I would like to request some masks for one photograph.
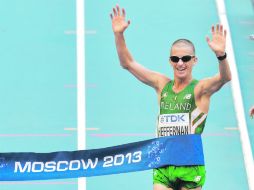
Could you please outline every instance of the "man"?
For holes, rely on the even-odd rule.
[[[192,78],[192,68],[197,62],[197,58],[195,55],[195,49],[193,45],[189,40],[181,39],[174,42],[171,48],[170,55],[170,63],[174,72],[174,80],[162,74],[150,70],[137,63],[130,53],[126,45],[123,33],[130,24],[130,21],[126,21],[124,8],[121,11],[118,5],[113,9],[113,14],[111,14],[112,24],[118,56],[122,67],[131,73],[142,82],[154,88],[157,94],[160,107],[160,113],[158,121],[158,136],[180,135],[193,134],[201,134],[204,127],[207,114],[209,109],[210,99],[211,95],[217,91],[227,82],[231,80],[231,75],[228,63],[226,57],[225,47],[226,41],[226,32],[221,25],[212,26],[212,39],[206,38],[208,45],[218,58],[219,66],[219,74],[210,78],[198,81]],[[169,166],[164,168],[159,168],[154,170],[154,190],[170,190],[177,189],[184,190],[189,189],[200,190],[204,184],[205,178],[205,170],[204,166],[177,167],[173,166]],[[181,115],[182,120],[176,122],[168,118]]]

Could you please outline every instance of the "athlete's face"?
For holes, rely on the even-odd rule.
[[[177,56],[170,59],[170,64],[172,65],[174,72],[174,77],[179,79],[183,80],[187,78],[191,77],[192,73],[192,68],[195,64],[197,62],[197,58],[194,55],[194,53],[192,47],[188,45],[184,44],[175,44],[171,49],[171,55],[169,56]],[[183,59],[178,59],[178,58],[182,58]]]

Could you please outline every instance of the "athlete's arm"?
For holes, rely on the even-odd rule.
[[[109,15],[111,16],[112,24],[112,28],[114,33],[116,46],[121,66],[125,69],[129,71],[131,73],[138,79],[144,83],[154,88],[157,92],[162,90],[164,86],[169,80],[169,78],[157,72],[152,71],[148,69],[136,62],[129,51],[125,42],[124,36],[124,32],[126,28],[130,25],[130,20],[126,21],[125,16],[125,11],[124,9],[120,10],[119,6],[117,4],[116,8],[113,8],[113,14]]]
[[[231,80],[231,74],[229,66],[227,59],[225,59],[221,61],[217,60],[219,61],[219,73],[216,75],[210,78],[205,79],[200,81],[199,85],[201,94],[209,97],[214,93],[220,89],[224,84]],[[226,30],[223,30],[223,26],[218,24],[217,24],[215,29],[215,26],[212,26],[212,39],[207,38],[207,42],[212,51],[214,52],[217,57],[223,56],[225,55],[226,39]]]
[[[252,119],[253,119],[254,113],[254,106],[252,106],[249,111],[249,113]]]

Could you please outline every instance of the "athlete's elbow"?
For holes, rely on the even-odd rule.
[[[121,67],[126,70],[130,69],[129,68],[127,65],[121,64]]]
[[[121,60],[120,61],[120,66],[124,69],[128,70],[129,69],[129,65],[128,62]]]
[[[120,59],[120,64],[123,69],[129,70],[131,65],[132,64],[130,60],[122,59]]]
[[[130,71],[132,69],[130,68],[134,68],[133,67],[134,62],[133,64],[134,61],[132,60],[128,60],[126,61],[127,60],[119,62],[121,63],[121,67],[126,70]]]

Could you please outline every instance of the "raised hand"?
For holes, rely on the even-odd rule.
[[[206,37],[207,42],[210,48],[214,51],[217,56],[223,56],[225,52],[226,44],[226,37],[227,33],[225,29],[223,29],[223,25],[217,24],[215,28],[215,26],[212,26],[211,30],[212,34],[211,40],[209,37]]]
[[[114,33],[123,33],[128,26],[129,26],[130,22],[129,20],[127,21],[126,22],[125,16],[126,14],[124,9],[120,10],[120,8],[117,4],[115,8],[113,8],[113,15],[111,12],[110,16],[112,21],[112,28]]]

